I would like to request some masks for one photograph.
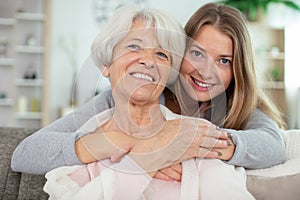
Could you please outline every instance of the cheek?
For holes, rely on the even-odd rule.
[[[184,59],[181,65],[180,69],[180,73],[183,75],[187,74],[193,71],[194,69],[193,65],[188,61],[185,59]]]
[[[231,70],[228,71],[223,73],[222,76],[223,83],[225,87],[225,89],[227,89],[231,82],[233,78],[233,74]]]
[[[160,82],[164,84],[166,83],[169,78],[171,74],[171,70],[173,70],[170,65],[160,65],[159,68],[159,73],[161,77],[161,78]]]

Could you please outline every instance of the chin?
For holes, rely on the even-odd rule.
[[[209,101],[211,98],[210,94],[205,92],[204,94],[204,92],[200,92],[196,90],[189,90],[191,91],[187,92],[188,96],[194,100],[197,101],[202,102]]]
[[[133,93],[130,98],[131,101],[134,102],[142,102],[146,103],[152,101],[153,101],[153,96],[151,94],[153,93],[149,91],[139,91],[134,93]]]

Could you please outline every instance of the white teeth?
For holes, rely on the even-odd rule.
[[[148,75],[140,73],[133,73],[132,76],[136,78],[142,79],[152,82],[154,81],[152,77]]]
[[[213,85],[211,84],[206,84],[199,82],[195,80],[195,82],[198,86],[203,87],[209,87]]]

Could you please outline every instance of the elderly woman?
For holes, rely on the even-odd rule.
[[[124,6],[117,10],[100,36],[95,41],[92,49],[94,59],[98,65],[102,65],[102,72],[104,76],[109,78],[112,88],[112,93],[115,103],[115,107],[96,115],[88,120],[78,131],[83,132],[98,132],[94,134],[105,133],[108,140],[116,134],[130,135],[134,138],[151,140],[153,135],[160,134],[160,130],[164,128],[164,121],[180,118],[181,116],[176,115],[163,106],[159,105],[159,98],[167,83],[174,80],[180,64],[180,57],[184,54],[185,39],[181,26],[157,10],[139,10],[134,7]],[[173,143],[171,138],[168,143],[163,146],[152,146],[134,145],[129,154],[116,163],[112,163],[108,159],[85,165],[58,168],[46,174],[47,182],[44,189],[50,195],[50,199],[144,199],[199,199],[200,195],[205,197],[239,199],[253,199],[246,189],[244,168],[235,168],[216,159],[206,160],[191,159],[183,162],[183,173],[182,182],[168,182],[153,178],[156,171],[164,166],[165,162],[157,162],[155,154],[167,154],[170,146],[178,145],[178,154],[170,155],[174,157],[181,156],[192,142],[194,135],[190,134],[183,135],[180,131],[177,137],[187,137],[186,143]],[[207,196],[202,194],[211,194]]]

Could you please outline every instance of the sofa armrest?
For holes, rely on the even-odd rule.
[[[247,186],[249,190],[254,196],[258,200],[263,199],[282,200],[280,199],[298,200],[300,196],[300,134],[300,130],[288,130],[283,132],[286,148],[286,156],[287,160],[282,164],[277,165],[269,168],[256,170],[247,170]]]

